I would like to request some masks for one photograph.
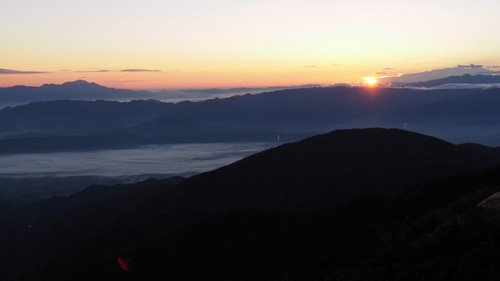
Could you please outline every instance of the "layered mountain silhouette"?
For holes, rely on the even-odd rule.
[[[201,278],[213,280],[273,280],[286,278],[290,280],[312,280],[321,275],[321,280],[351,279],[361,275],[365,281],[385,276],[390,281],[410,274],[411,280],[433,271],[432,263],[414,276],[409,273],[428,259],[440,263],[433,253],[443,258],[446,251],[431,246],[444,241],[460,243],[465,236],[448,237],[457,226],[467,233],[474,225],[490,219],[486,216],[467,217],[470,208],[499,189],[500,183],[498,168],[470,176],[464,176],[500,163],[499,149],[473,144],[455,145],[436,138],[398,129],[355,129],[335,131],[264,151],[219,169],[192,177],[177,183],[154,181],[139,184],[115,196],[92,200],[83,199],[85,191],[71,199],[80,198],[88,204],[58,214],[35,230],[22,235],[14,255],[4,263],[9,269],[10,280],[32,279],[55,280],[197,280]],[[129,271],[122,270],[117,263],[117,257],[131,259]],[[457,255],[467,255],[478,249],[474,243],[469,247],[462,246]],[[40,204],[45,208],[62,202],[52,200]],[[447,220],[466,221],[460,225],[446,224]],[[485,245],[496,246],[497,242],[489,237]],[[477,266],[473,263],[464,274],[469,274]],[[445,279],[454,270],[442,270]],[[462,176],[445,180],[433,179],[452,176]],[[459,266],[457,259],[450,266]],[[392,266],[397,260],[401,266]]]
[[[5,88],[0,88],[0,106],[15,104],[21,104],[40,101],[69,100],[118,100],[135,99],[143,94],[146,98],[151,98],[151,92],[109,88],[82,80],[76,80],[78,81],[68,82],[60,85],[52,84],[46,84],[39,87],[17,86]]]
[[[65,100],[74,100],[93,101],[97,100],[120,101],[143,100],[165,100],[174,101],[197,100],[204,100],[217,97],[223,97],[249,93],[253,94],[278,90],[309,87],[316,87],[319,85],[311,85],[280,87],[254,88],[241,88],[219,89],[215,88],[209,89],[175,89],[156,91],[138,90],[118,89],[105,87],[94,83],[83,80],[79,80],[60,84],[45,84],[39,87],[19,86],[0,88],[0,107],[23,105],[31,102]]]
[[[456,143],[473,142],[496,146],[500,138],[496,125],[500,120],[500,112],[496,110],[500,89],[425,90],[386,88],[365,88],[331,87],[286,90],[196,102],[164,103],[149,101],[118,102],[114,101],[55,101],[31,103],[23,106],[9,107],[0,110],[0,153],[44,152],[134,147],[145,144],[226,142],[256,141],[275,142],[278,134],[281,141],[293,141],[309,136],[330,131],[334,129],[376,127],[397,127],[433,135]]]
[[[458,65],[457,67],[440,69],[436,69],[422,72],[412,73],[405,74],[394,77],[385,77],[378,79],[379,82],[388,83],[413,83],[427,81],[431,80],[444,78],[452,76],[461,76],[466,74],[473,75],[493,75],[497,73],[489,69],[485,68],[481,65],[469,64],[471,65]]]
[[[465,74],[461,76],[452,76],[444,78],[412,83],[400,83],[395,85],[401,86],[426,87],[435,87],[444,85],[449,84],[495,84],[500,83],[500,76],[490,75],[483,75],[479,74],[475,75]]]

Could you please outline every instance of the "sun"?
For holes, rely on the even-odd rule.
[[[372,86],[376,84],[377,82],[377,80],[375,78],[371,77],[367,77],[363,78],[366,81],[363,83],[370,85],[368,86]]]

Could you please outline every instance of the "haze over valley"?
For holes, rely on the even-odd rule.
[[[310,281],[399,281],[500,280],[500,46],[499,1],[294,0],[214,1],[19,0],[2,2],[0,13],[0,232],[0,281],[88,281],[158,280],[179,281]]]
[[[495,147],[500,145],[500,114],[497,109],[500,89],[496,87],[496,76],[467,75],[423,82],[400,87],[334,85],[329,87],[299,88],[210,99],[210,94],[199,101],[165,102],[148,99],[137,99],[130,101],[118,101],[132,93],[139,98],[144,92],[112,89],[84,81],[70,82],[58,85],[24,88],[4,88],[7,99],[23,92],[32,99],[52,96],[61,100],[41,101],[0,109],[0,152],[3,156],[0,162],[0,177],[6,180],[3,191],[7,198],[39,199],[78,191],[89,185],[89,177],[96,177],[96,181],[109,184],[138,181],[151,176],[163,178],[174,175],[187,176],[217,168],[259,151],[285,143],[338,129],[375,127],[398,128],[436,136],[456,144],[472,142]],[[70,180],[72,188],[51,188],[38,195],[29,191],[26,196],[11,195],[24,182],[31,187],[31,177],[45,177],[46,185],[63,177],[83,177],[88,177],[76,185]],[[435,86],[450,81],[481,85],[488,80],[490,85],[473,88],[467,87],[448,89]],[[82,97],[93,97],[100,94],[108,100],[78,100]],[[11,178],[17,178],[18,184],[9,183]],[[427,89],[423,83],[433,86]]]

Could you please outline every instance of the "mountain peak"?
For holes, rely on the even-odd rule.
[[[92,84],[85,80],[81,80],[81,79],[79,80],[71,81],[63,83],[62,85],[66,85],[70,84],[77,85],[85,85]],[[94,84],[96,83],[91,83]]]
[[[74,81],[66,82],[62,84],[45,84],[40,87],[43,88],[69,88],[67,87],[76,88],[88,88],[90,87],[95,88],[99,87],[100,88],[107,88],[105,87],[100,85],[92,82],[90,82],[83,80],[78,80]]]
[[[275,210],[298,210],[319,208],[367,194],[396,194],[417,183],[438,177],[451,176],[472,171],[499,163],[496,159],[491,161],[460,147],[436,138],[408,131],[393,129],[371,128],[363,129],[339,130],[306,139],[299,142],[287,144],[259,153],[214,171],[198,175],[186,180],[183,191],[194,206],[210,209],[229,209],[233,207],[245,207]]]
[[[89,82],[85,80],[75,80],[77,81],[67,82],[62,84],[61,86],[67,86],[84,87],[103,87],[104,89],[104,86],[102,86],[93,82]]]

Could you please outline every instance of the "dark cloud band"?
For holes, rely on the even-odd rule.
[[[468,65],[459,65],[456,67],[463,68],[482,68],[483,66],[484,65],[479,65],[472,64]]]
[[[31,71],[21,71],[6,69],[0,69],[0,74],[41,74],[46,73],[48,72]]]

